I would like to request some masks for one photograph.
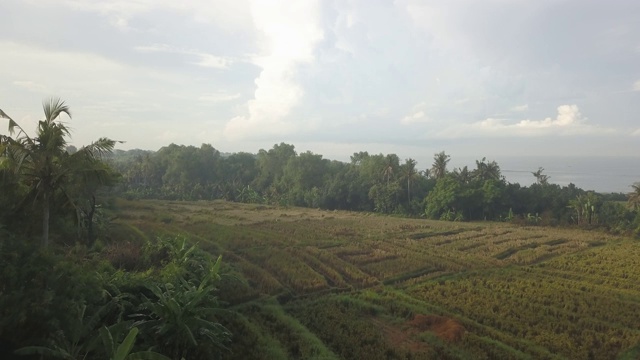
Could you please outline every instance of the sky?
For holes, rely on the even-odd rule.
[[[499,158],[507,156],[640,156],[640,1],[622,0],[484,0],[427,1],[423,0],[288,1],[284,0],[2,0],[0,8],[0,108],[27,130],[34,129],[42,114],[41,101],[52,96],[63,98],[71,108],[72,143],[79,146],[104,136],[126,142],[118,148],[156,150],[171,143],[197,146],[206,142],[223,152],[256,151],[283,142],[295,145],[297,152],[309,150],[331,159],[346,160],[355,152],[396,153],[402,159],[413,157],[421,168],[428,167],[434,153],[444,150],[454,158]],[[7,120],[0,120],[0,132],[6,133]]]

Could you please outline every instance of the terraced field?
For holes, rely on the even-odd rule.
[[[640,242],[612,236],[597,231],[517,226],[500,223],[457,223],[385,217],[368,214],[295,208],[282,208],[222,202],[174,202],[152,201],[131,202],[122,200],[118,204],[120,217],[112,224],[114,240],[131,242],[127,249],[159,236],[185,236],[213,254],[222,253],[230,275],[221,285],[221,295],[238,314],[227,318],[227,324],[235,333],[234,344],[224,358],[283,358],[414,359],[430,358],[509,359],[611,359],[620,358],[637,359],[640,354]]]

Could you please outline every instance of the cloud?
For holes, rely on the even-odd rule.
[[[528,104],[523,104],[525,105],[520,105],[512,107],[510,110],[514,112],[523,112],[528,110],[529,109]]]
[[[130,65],[95,54],[76,51],[51,50],[46,47],[29,46],[0,40],[0,46],[4,51],[2,56],[3,66],[0,70],[0,83],[11,84],[4,89],[0,88],[0,95],[12,91],[19,95],[18,87],[33,91],[46,91],[45,94],[26,94],[23,102],[15,101],[0,106],[28,131],[36,127],[29,119],[41,118],[41,110],[38,105],[41,96],[60,96],[70,105],[74,116],[73,124],[73,144],[85,144],[103,136],[126,141],[129,146],[153,149],[165,145],[165,141],[191,141],[205,129],[205,121],[214,121],[209,126],[216,134],[220,134],[225,120],[233,113],[225,106],[218,106],[212,116],[210,101],[226,102],[232,108],[235,104],[229,102],[240,95],[243,91],[215,92],[224,86],[216,83],[213,87],[211,81],[192,81],[185,87],[185,75],[144,67]],[[180,134],[180,138],[174,140],[153,136],[165,130]],[[172,127],[177,123],[181,124],[179,128]],[[123,123],[129,126],[125,129],[121,127]],[[1,134],[6,128],[0,128]]]
[[[28,90],[34,92],[42,93],[46,93],[50,91],[47,86],[46,86],[42,84],[31,81],[13,81],[13,84],[17,86]]]
[[[286,119],[291,111],[301,100],[305,91],[296,81],[297,67],[302,64],[314,62],[314,48],[324,36],[320,23],[319,1],[301,1],[291,2],[284,0],[269,2],[257,0],[251,3],[253,17],[256,28],[263,36],[263,55],[254,57],[254,63],[262,68],[260,75],[255,80],[256,88],[254,96],[247,104],[248,114],[235,116],[226,125],[224,135],[232,139],[248,138],[267,134],[278,135],[289,133],[301,126]]]
[[[190,63],[200,66],[219,69],[227,69],[233,62],[231,59],[217,56],[195,50],[175,47],[165,44],[152,44],[154,45],[140,46],[133,47],[136,51],[146,53],[166,53],[190,55],[197,57],[198,60]]]
[[[555,135],[583,135],[609,133],[615,133],[614,129],[588,124],[587,119],[582,116],[577,105],[562,105],[557,108],[557,115],[555,119],[548,117],[542,120],[532,120],[528,119],[515,122],[511,122],[507,119],[495,118],[488,118],[478,122],[449,127],[437,133],[438,137],[450,138],[491,137],[503,137],[507,136],[524,137]]]
[[[640,80],[636,81],[633,85],[633,91],[640,91]]]
[[[577,105],[562,105],[558,107],[558,114],[555,120],[548,118],[541,120],[523,120],[513,126],[525,129],[561,128],[575,127],[580,125],[584,120],[581,115]]]
[[[404,117],[401,121],[402,124],[407,125],[419,123],[425,123],[430,121],[424,112],[424,111],[420,110]]]
[[[55,6],[63,6],[78,11],[94,12],[105,16],[111,25],[119,30],[124,31],[132,30],[131,22],[135,17],[159,10],[165,10],[173,13],[177,12],[189,14],[196,22],[210,23],[222,28],[233,31],[245,28],[247,23],[251,22],[246,0],[194,0],[186,1],[164,0],[39,0],[32,3],[39,5],[51,4]]]
[[[199,101],[217,103],[232,101],[240,98],[242,94],[238,93],[234,94],[229,94],[221,91],[214,93],[208,93],[201,95],[198,99]]]

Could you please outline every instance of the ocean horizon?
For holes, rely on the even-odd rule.
[[[549,183],[566,186],[572,183],[585,190],[592,190],[603,193],[627,193],[632,190],[631,185],[640,181],[640,157],[586,156],[530,156],[516,157],[505,156],[486,159],[490,161],[495,160],[500,167],[501,171],[507,182],[518,183],[523,186],[529,186],[537,181],[532,173],[540,167],[544,168],[543,174],[550,176]],[[475,169],[475,159],[462,157],[457,159],[452,157],[449,166],[449,170],[467,165],[470,170]]]

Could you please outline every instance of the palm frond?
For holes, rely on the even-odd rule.
[[[15,133],[16,128],[19,129],[19,137],[21,133],[22,134],[26,134],[22,128],[20,127],[18,123],[17,123],[1,109],[0,110],[0,118],[5,118],[9,120],[9,124],[8,129],[11,136]]]
[[[0,118],[5,118],[11,120],[12,120],[1,108],[0,110]]]
[[[105,138],[100,138],[94,142],[89,145],[85,146],[78,150],[78,153],[82,153],[86,156],[93,158],[100,158],[107,154],[111,153],[114,148],[116,143],[121,143],[123,142]]]
[[[43,101],[43,108],[45,115],[45,122],[50,123],[54,121],[58,118],[60,114],[64,113],[71,118],[72,116],[69,108],[64,101],[59,98],[50,98],[50,99]]]

